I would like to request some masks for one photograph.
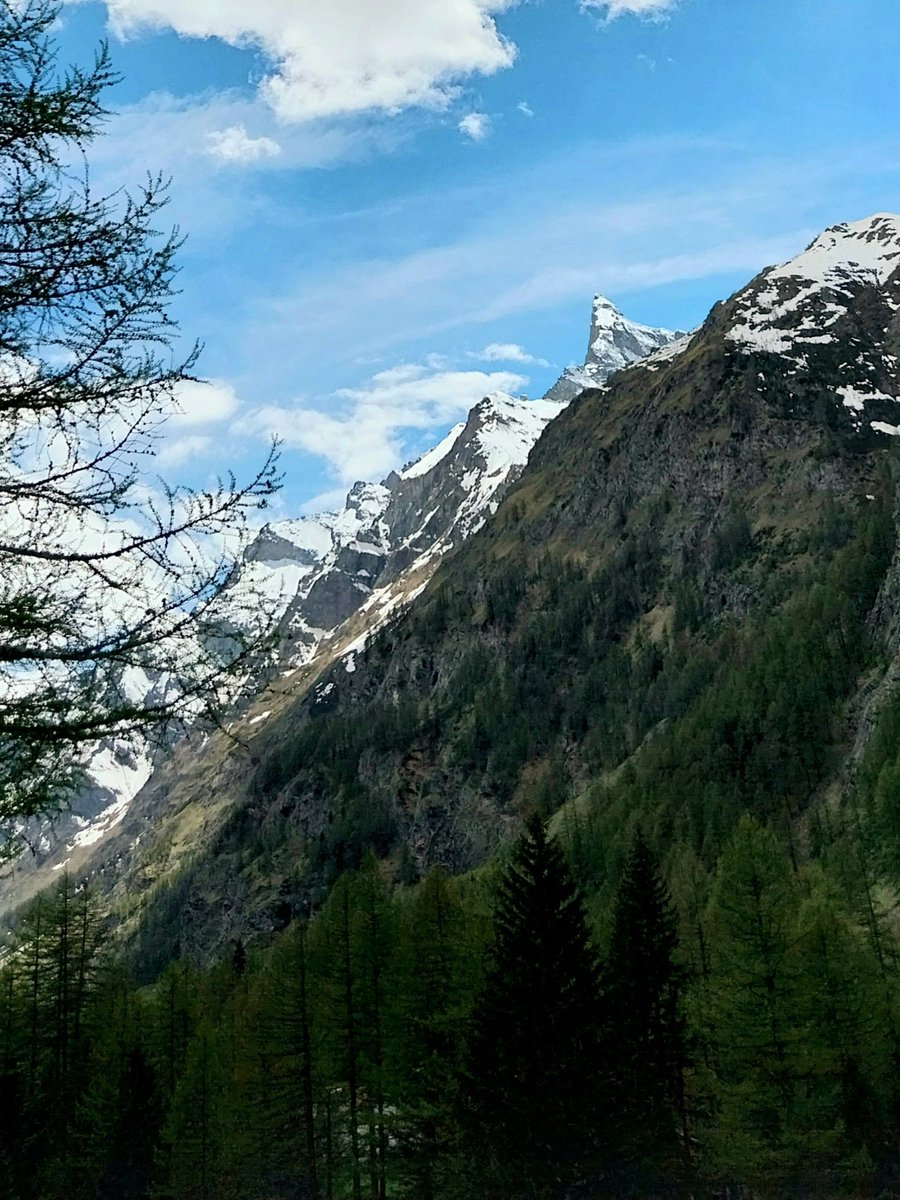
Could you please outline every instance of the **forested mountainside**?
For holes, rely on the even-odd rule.
[[[225,617],[241,634],[253,636],[270,620],[277,634],[271,658],[255,664],[237,691],[242,706],[269,681],[316,660],[327,663],[333,655],[331,643],[352,641],[378,628],[424,586],[443,556],[473,533],[493,514],[502,496],[521,471],[542,429],[586,383],[602,384],[613,371],[678,338],[678,334],[633,323],[602,296],[594,299],[588,350],[583,367],[567,368],[543,401],[497,393],[484,398],[435,447],[378,483],[360,481],[349,492],[343,510],[275,521],[260,529],[226,591]],[[26,834],[32,850],[0,883],[0,911],[9,911],[48,883],[63,866],[83,874],[121,824],[135,797],[152,777],[151,792],[170,789],[170,780],[153,778],[154,768],[164,767],[172,752],[139,733],[127,738],[107,739],[86,759],[83,785],[53,822],[33,821]],[[142,698],[166,689],[169,681],[131,672],[122,681],[125,692]],[[352,636],[341,636],[352,620]]]
[[[494,516],[444,560],[423,592],[380,630],[340,643],[296,688],[267,691],[235,731],[244,747],[228,755],[225,740],[188,750],[99,866],[89,888],[66,876],[21,919],[0,983],[5,1108],[0,1128],[0,1162],[15,1197],[413,1197],[417,1200],[561,1200],[615,1196],[893,1196],[900,1176],[900,962],[896,913],[900,873],[900,547],[898,515],[900,371],[900,220],[881,216],[828,230],[793,262],[768,270],[711,313],[702,328],[577,397],[546,429]],[[111,901],[118,934],[100,919]]]
[[[661,851],[682,840],[711,864],[744,809],[773,822],[799,846],[833,807],[826,798],[853,766],[854,744],[876,717],[894,650],[895,457],[897,312],[897,225],[880,220],[828,234],[836,264],[815,274],[802,255],[795,275],[770,272],[714,311],[697,335],[614,377],[605,390],[586,392],[550,425],[494,518],[446,563],[413,607],[346,660],[335,662],[299,700],[286,702],[250,732],[255,765],[227,783],[244,798],[160,903],[145,908],[146,946],[205,955],[252,930],[264,931],[317,905],[341,870],[357,865],[368,846],[414,875],[436,863],[462,871],[486,861],[532,808],[590,828],[597,884],[609,879],[638,820]],[[756,346],[779,321],[789,326],[775,350]],[[882,270],[844,266],[872,246]],[[769,305],[777,287],[786,296],[780,309]]]
[[[417,588],[421,588],[446,552],[476,529],[491,514],[506,487],[515,479],[543,426],[561,410],[558,403],[524,400],[499,394],[483,399],[440,445],[381,484],[356,483],[340,512],[282,520],[262,527],[226,590],[223,631],[257,635],[269,624],[275,627],[271,654],[255,662],[241,681],[233,708],[235,714],[270,681],[307,664],[350,617],[359,612],[357,631],[377,628]],[[0,907],[6,911],[47,883],[64,865],[82,874],[125,817],[136,796],[174,752],[138,732],[129,738],[107,739],[86,760],[83,785],[66,810],[50,822],[33,820],[28,836],[35,849],[0,881]],[[142,698],[168,685],[165,679],[154,682],[136,671],[125,677],[124,686]]]

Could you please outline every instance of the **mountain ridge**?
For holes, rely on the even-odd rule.
[[[422,590],[441,559],[468,538],[492,515],[506,490],[517,478],[542,431],[562,410],[566,402],[510,396],[500,392],[484,397],[437,445],[378,483],[358,482],[350,489],[343,510],[275,521],[264,526],[249,547],[229,590],[234,626],[254,632],[254,620],[277,620],[278,647],[264,677],[243,682],[244,701],[251,723],[267,710],[251,698],[268,679],[288,678],[321,656],[325,664],[342,648],[362,642]],[[103,744],[86,764],[86,786],[51,831],[45,824],[29,835],[37,858],[27,859],[0,886],[0,906],[12,906],[64,865],[82,872],[103,842],[115,832],[141,789],[150,781],[163,753],[140,736]],[[608,370],[645,347],[634,339],[624,349],[614,347]],[[590,334],[596,360],[601,350],[595,321]],[[623,327],[632,325],[611,306]],[[594,373],[605,370],[594,361]]]
[[[897,365],[893,350],[900,273],[845,281],[829,342],[804,344],[805,361],[734,341],[728,334],[747,314],[746,296],[765,286],[765,275],[713,310],[695,335],[580,395],[547,429],[494,516],[441,567],[418,601],[361,647],[350,672],[338,659],[258,730],[252,766],[206,857],[182,878],[188,903],[178,907],[180,951],[203,956],[228,939],[278,926],[278,912],[301,913],[319,901],[332,875],[370,843],[387,859],[403,854],[416,873],[435,863],[460,871],[486,861],[517,827],[523,806],[538,804],[551,813],[583,792],[608,827],[613,848],[628,835],[627,805],[656,792],[670,799],[651,819],[702,845],[710,836],[685,807],[692,782],[681,795],[667,781],[691,773],[666,728],[693,729],[692,705],[714,704],[704,721],[714,729],[728,693],[718,694],[731,637],[751,648],[778,644],[782,604],[817,607],[816,588],[844,588],[843,538],[885,537],[896,442],[871,418],[859,422],[839,390],[862,356],[887,389],[873,405],[896,405]],[[855,674],[835,693],[827,743],[809,765],[803,745],[790,745],[783,776],[803,788],[798,762],[813,782],[796,811],[803,814],[834,775],[876,700],[854,700]],[[885,572],[879,599],[869,578],[856,594],[870,597],[872,630],[890,659],[899,653],[887,620],[898,551],[893,528],[891,554],[873,558]],[[673,692],[668,718],[652,702],[654,670]],[[228,912],[210,908],[201,897],[220,890],[227,870]],[[600,777],[618,780],[607,813],[595,788]],[[709,818],[720,829],[742,791]],[[649,696],[634,719],[627,715],[634,696]],[[813,680],[822,668],[813,654],[804,667]],[[750,732],[748,779],[758,768]],[[767,684],[784,702],[777,674]],[[866,533],[877,509],[880,532]]]

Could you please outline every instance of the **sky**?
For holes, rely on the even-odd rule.
[[[499,390],[537,398],[586,351],[592,295],[603,292],[635,321],[687,330],[764,266],[789,258],[829,224],[900,209],[900,3],[887,0],[66,0],[57,30],[61,62],[84,62],[105,37],[122,78],[107,98],[113,115],[88,155],[95,189],[138,185],[148,172],[172,176],[169,220],[186,234],[175,311],[185,339],[205,344],[198,371],[209,383],[188,387],[156,460],[163,476],[202,487],[218,471],[250,475],[273,433],[281,439],[284,482],[273,516],[337,507],[356,479],[377,480],[437,442],[482,395]]]

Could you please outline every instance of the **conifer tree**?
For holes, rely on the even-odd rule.
[[[263,1142],[269,1163],[278,1166],[283,1175],[304,1182],[313,1200],[318,1194],[317,1148],[317,1093],[319,1081],[313,1054],[313,991],[315,984],[310,971],[308,932],[305,926],[295,925],[286,931],[271,953],[257,987],[255,1021],[260,1073],[259,1086],[252,1116],[256,1134]]]
[[[838,1132],[833,1104],[821,1104],[822,1096],[811,1061],[813,1043],[804,1016],[802,966],[797,925],[799,890],[788,852],[774,833],[745,814],[723,854],[710,901],[712,1043],[714,1047],[714,1112],[707,1138],[715,1167],[730,1181],[770,1186],[827,1161],[837,1146]]]
[[[322,1139],[325,1200],[330,1200],[338,1176],[346,1171],[350,1200],[362,1200],[362,1180],[360,1124],[364,1032],[361,1027],[361,992],[360,965],[353,936],[353,914],[350,876],[342,876],[312,927],[311,960],[321,985],[317,993],[317,1043],[322,1065],[324,1096],[324,1127]]]
[[[410,899],[402,916],[397,993],[394,1000],[391,1075],[397,1090],[399,1111],[397,1125],[401,1173],[405,1192],[413,1200],[435,1200],[449,1171],[456,1139],[454,1113],[466,1019],[464,974],[467,956],[475,957],[470,931],[452,880],[440,869],[431,870]]]
[[[177,410],[181,388],[193,378],[196,349],[176,361],[177,327],[171,315],[179,235],[158,236],[158,222],[167,197],[165,181],[151,177],[133,193],[99,194],[77,165],[105,123],[105,91],[117,81],[104,45],[89,68],[58,69],[53,32],[62,4],[56,0],[6,0],[0,7],[0,484],[0,857],[12,855],[20,845],[21,819],[41,812],[78,784],[83,753],[100,739],[209,712],[223,703],[250,647],[237,635],[223,640],[220,597],[234,562],[216,543],[224,535],[249,538],[248,518],[278,486],[271,456],[243,488],[228,476],[206,493],[147,480],[147,461],[155,455],[161,423]],[[121,682],[125,672],[147,673],[147,699],[137,699]],[[174,686],[150,690],[161,674]]]
[[[680,1009],[680,969],[676,962],[677,940],[676,923],[668,892],[649,847],[638,832],[616,894],[605,975],[608,1056],[611,1076],[612,1120],[617,1132],[617,1152],[625,1159],[663,1164],[677,1149],[679,1132],[686,1137],[683,1074],[685,1058],[684,1023]]]
[[[797,915],[797,944],[799,983],[799,1008],[803,1034],[804,1057],[797,1065],[803,1072],[806,1095],[817,1103],[819,1124],[827,1123],[840,1129],[850,1152],[864,1148],[877,1151],[890,1121],[888,1114],[893,1033],[888,1002],[877,957],[865,932],[842,911],[834,890],[820,871],[807,867],[809,893]]]
[[[362,1114],[368,1128],[368,1164],[372,1200],[385,1200],[387,1192],[387,1154],[388,1148],[385,1055],[387,1031],[387,989],[394,935],[390,895],[373,852],[367,851],[360,870],[353,880],[352,897],[355,916],[353,932],[359,971],[359,1011],[361,1035],[361,1084],[366,1100]]]
[[[599,1046],[600,990],[599,971],[582,903],[558,846],[549,840],[539,817],[531,818],[497,887],[495,913],[495,936],[482,991],[473,1016],[463,1100],[467,1150],[484,1195],[512,1200],[563,1196],[570,1182],[586,1173],[597,1139],[594,1118],[602,1075]]]
[[[179,1200],[214,1200],[219,1194],[219,1174],[223,1148],[221,1113],[224,1077],[220,1067],[213,1023],[204,1019],[189,1047],[184,1069],[179,1079],[164,1128],[164,1138],[169,1147],[168,1194]]]

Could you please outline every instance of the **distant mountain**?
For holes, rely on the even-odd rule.
[[[431,571],[443,555],[477,530],[496,509],[504,492],[520,473],[531,449],[547,423],[561,412],[563,405],[544,400],[529,400],[498,393],[484,398],[438,445],[379,484],[357,482],[350,491],[343,511],[275,522],[265,527],[249,548],[232,589],[236,611],[243,612],[247,595],[260,593],[281,607],[282,657],[296,667],[310,660],[321,642],[361,607],[378,611],[383,591],[410,569]]]
[[[602,386],[612,374],[621,370],[685,336],[682,332],[675,332],[660,328],[652,328],[629,320],[605,297],[596,295],[593,302],[591,326],[587,352],[583,366],[568,367],[546,395],[545,399],[556,402],[567,403],[585,389]]]

